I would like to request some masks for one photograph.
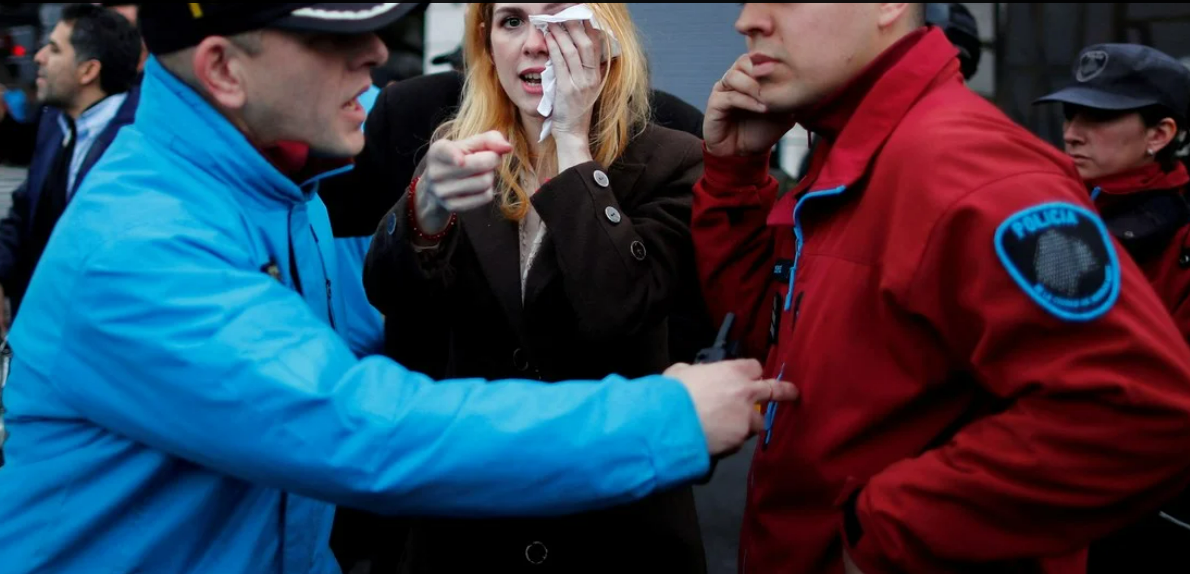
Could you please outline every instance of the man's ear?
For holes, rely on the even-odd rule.
[[[195,80],[208,96],[223,108],[235,110],[241,109],[246,103],[245,73],[243,63],[246,54],[227,38],[216,36],[205,38],[195,49],[192,62]]]
[[[919,5],[908,3],[880,3],[878,6],[878,24],[882,29],[887,28],[902,20],[907,19],[913,20],[917,18],[915,12]]]
[[[99,85],[101,77],[102,65],[98,60],[91,59],[79,64],[76,71],[79,86]]]

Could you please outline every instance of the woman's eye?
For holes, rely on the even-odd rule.
[[[521,18],[515,17],[507,17],[503,23],[504,27],[509,28],[516,28],[522,25],[523,21]]]

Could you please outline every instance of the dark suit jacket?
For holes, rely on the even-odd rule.
[[[13,192],[11,209],[5,218],[0,221],[0,282],[11,301],[15,315],[42,252],[30,246],[30,238],[34,233],[34,215],[42,198],[43,188],[62,146],[64,136],[58,122],[61,111],[45,108],[40,114],[35,150],[25,183]],[[87,153],[75,178],[75,190],[82,183],[86,175],[104,154],[120,130],[133,122],[139,99],[139,87],[130,91],[114,118],[98,136]],[[48,237],[48,230],[37,230]]]
[[[365,283],[370,301],[387,317],[387,349],[392,358],[438,377],[527,378],[549,382],[575,379],[598,380],[615,373],[631,378],[661,372],[670,365],[668,320],[674,309],[675,294],[694,265],[689,225],[693,185],[702,173],[702,142],[691,135],[652,125],[632,141],[619,161],[607,168],[591,162],[567,170],[545,184],[531,200],[549,231],[530,270],[522,304],[518,226],[501,215],[494,205],[460,214],[457,226],[434,257],[416,253],[411,246],[406,196],[386,216],[375,236],[365,269]],[[622,508],[562,519],[470,521],[426,521],[415,528],[407,559],[415,572],[511,571],[532,570],[524,551],[536,541],[548,548],[547,572],[704,572],[705,562],[691,491],[687,486]]]

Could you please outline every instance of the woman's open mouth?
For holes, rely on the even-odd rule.
[[[528,94],[543,94],[542,80],[541,75],[545,68],[535,68],[522,71],[519,75],[523,87]]]

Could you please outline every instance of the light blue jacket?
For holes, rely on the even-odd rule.
[[[311,184],[299,187],[278,172],[204,100],[151,60],[136,124],[124,129],[60,219],[11,335],[16,355],[4,397],[8,412],[7,466],[0,468],[0,573],[338,573],[328,546],[334,503],[394,514],[472,516],[559,514],[626,502],[699,477],[709,469],[706,445],[691,399],[679,383],[664,377],[550,385],[530,382],[432,381],[379,356],[359,360],[345,342],[350,304],[333,285],[339,272],[325,208]],[[304,296],[297,293],[289,271],[290,244]]]

